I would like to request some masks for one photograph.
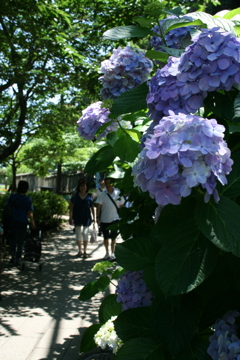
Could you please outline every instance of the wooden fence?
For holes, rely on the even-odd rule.
[[[38,177],[35,175],[30,173],[27,173],[23,174],[18,174],[16,177],[16,184],[18,184],[19,180],[24,180],[28,181],[29,185],[29,191],[47,190],[51,191],[56,192],[57,179],[57,175],[48,176],[44,178]],[[73,191],[77,184],[79,179],[85,176],[84,175],[83,173],[77,173],[75,174],[62,174],[61,177],[61,193],[69,193]],[[94,179],[93,175],[87,179],[90,183],[90,187],[95,187]]]

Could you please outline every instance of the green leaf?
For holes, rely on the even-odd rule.
[[[163,345],[159,342],[156,340],[151,339],[142,337],[138,338],[132,339],[123,344],[119,350],[118,351],[115,358],[117,360],[163,360],[165,359]]]
[[[234,198],[240,195],[240,153],[239,151],[237,152],[232,154],[231,157],[234,162],[232,167],[232,171],[230,173],[227,177],[227,179],[228,183],[225,185],[220,187],[221,190],[219,192],[220,195],[223,195],[230,198]]]
[[[146,57],[149,57],[147,58],[152,59],[160,61],[164,63],[167,63],[169,56],[170,55],[164,52],[153,50],[148,50],[146,53]]]
[[[218,116],[220,119],[220,117],[229,121],[232,121],[233,113],[233,105],[234,99],[229,96],[228,98],[228,102],[226,104],[225,100],[226,96],[224,94],[217,92],[213,92],[208,94],[208,95],[204,101],[205,108],[209,111],[213,112],[214,116]]]
[[[96,347],[96,344],[94,340],[94,336],[98,331],[102,325],[103,324],[93,324],[85,330],[84,334],[83,334],[80,346],[80,352],[86,352]]]
[[[85,170],[85,172],[90,174],[94,174],[97,172],[101,172],[107,169],[108,166],[112,165],[113,162],[115,158],[116,157],[112,147],[110,146],[105,146],[95,153],[90,159],[86,165]]]
[[[120,95],[114,102],[110,110],[111,112],[109,116],[110,118],[112,113],[116,115],[120,115],[132,112],[135,112],[147,108],[146,97],[149,91],[148,87],[146,83],[144,83],[139,86],[135,88],[129,90]]]
[[[150,238],[135,238],[123,243],[117,244],[115,253],[118,260],[118,264],[127,270],[131,270],[135,271],[144,269],[147,266],[154,263],[154,258],[156,254],[156,248],[152,242]]]
[[[186,219],[185,221],[178,224],[174,231],[171,231],[171,236],[164,244],[158,253],[156,259],[155,267],[156,271],[156,276],[161,290],[167,295],[176,295],[186,293],[191,291],[202,283],[214,268],[216,253],[215,248],[200,232],[193,219]]]
[[[240,26],[239,25],[235,25],[237,26],[234,26],[234,29],[237,37],[240,37]]]
[[[169,301],[160,301],[159,299],[155,299],[152,305],[151,321],[155,335],[157,336],[160,341],[162,341],[167,350],[173,355],[176,359],[175,355],[182,351],[187,347],[191,340],[194,334],[196,327],[196,315],[194,311],[194,307],[190,306],[182,301],[176,306],[172,305]]]
[[[173,18],[172,20],[170,23],[169,21],[168,28],[164,31],[168,32],[174,29],[187,26],[202,26],[203,24],[204,23],[200,20],[190,21],[186,19],[186,21],[182,22],[183,18],[182,20],[181,18],[179,23],[179,19],[175,19],[175,20],[176,21],[172,21],[174,20]],[[164,23],[165,25],[165,22]]]
[[[125,134],[118,139],[115,144],[114,148],[115,156],[117,156],[124,162],[133,162],[139,153],[140,152],[140,148],[139,143],[133,140],[131,136],[125,133]]]
[[[218,204],[214,203],[211,201],[205,205],[204,200],[200,198],[196,207],[195,214],[196,222],[199,228],[210,241],[219,248],[224,251],[228,252],[232,252],[235,256],[240,257],[240,244],[239,240],[240,228],[240,207],[236,203],[229,199],[223,196],[222,195]]]
[[[164,299],[165,297],[165,295],[160,288],[159,284],[156,278],[156,276],[155,263],[144,268],[144,271],[143,278],[146,284],[148,289],[152,291],[154,295],[160,297],[158,298]]]
[[[154,338],[154,333],[152,327],[151,329],[152,324],[151,317],[151,311],[150,307],[143,307],[139,308],[135,308],[126,310],[122,312],[114,322],[115,329],[117,333],[120,338],[124,343],[129,340],[138,337],[147,337]],[[157,333],[156,336],[157,339]]]
[[[208,29],[210,29],[214,27],[219,27],[225,30],[225,31],[229,31],[236,35],[235,32],[234,27],[234,23],[230,20],[219,18],[215,18],[209,14],[202,12],[198,11],[200,12],[196,12],[187,14],[187,16],[197,20],[197,19],[202,21],[202,23],[206,25]]]
[[[109,295],[103,299],[102,303],[99,309],[99,319],[101,323],[105,323],[106,322],[113,316],[118,316],[122,311],[122,305],[116,301],[117,295],[113,294],[111,294]]]
[[[168,54],[175,57],[180,57],[182,53],[186,52],[185,51],[184,49],[178,49],[170,48],[165,46],[161,46],[161,50],[162,49]]]
[[[236,8],[236,9],[229,11],[222,17],[225,19],[231,19],[235,16],[240,14],[240,8]]]
[[[234,112],[233,116],[232,121],[236,122],[240,122],[240,91],[235,99],[234,104]]]
[[[87,284],[83,288],[80,292],[79,300],[84,301],[88,300],[96,294],[101,291],[102,292],[106,290],[109,285],[110,281],[110,280],[107,275],[101,277],[97,280]]]
[[[149,27],[147,26],[152,25],[153,21],[154,20],[143,17],[134,17],[132,20],[136,22],[138,22],[138,24],[142,27]]]
[[[118,268],[114,271],[112,275],[112,279],[117,279],[127,271],[123,268],[121,267]]]
[[[177,356],[176,360],[209,360],[211,359],[206,350],[208,348],[209,344],[209,337],[211,334],[211,332],[208,333],[210,334],[199,336],[194,337],[190,344],[188,348]]]
[[[150,34],[152,34],[152,31],[146,28],[139,27],[139,26],[130,25],[128,26],[121,26],[115,27],[103,33],[103,37],[104,39],[113,40],[117,40],[126,38],[141,37],[145,37]]]

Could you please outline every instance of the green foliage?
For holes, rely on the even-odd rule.
[[[52,226],[60,221],[61,215],[67,214],[68,208],[68,202],[60,195],[56,194],[52,192],[42,191],[44,192],[30,192],[26,194],[32,199],[32,201],[34,208],[34,217],[36,224],[40,226],[47,225],[51,227]]]
[[[68,202],[60,195],[50,192],[28,192],[27,194],[31,199],[33,204],[34,210],[34,217],[36,225],[44,229],[46,227],[52,227],[59,223],[62,215],[66,214],[68,210]],[[4,195],[0,195],[0,219],[2,222],[2,214],[5,203],[6,205],[7,198],[11,195],[8,193]]]
[[[238,259],[240,255],[239,238],[240,197],[239,188],[239,89],[209,93],[199,113],[206,118],[215,119],[226,127],[226,142],[232,151],[233,167],[226,186],[218,185],[220,200],[217,204],[213,199],[205,204],[203,191],[201,187],[194,188],[190,196],[183,198],[180,205],[168,205],[163,207],[160,216],[156,216],[157,205],[147,192],[141,192],[134,185],[131,169],[140,151],[139,142],[149,125],[147,114],[146,95],[148,91],[146,83],[138,87],[125,92],[110,104],[111,119],[117,119],[120,114],[131,122],[132,126],[131,132],[120,127],[115,133],[107,136],[105,146],[92,157],[86,167],[88,172],[98,171],[113,174],[122,193],[128,196],[130,207],[120,209],[120,220],[118,228],[124,241],[116,246],[115,252],[118,264],[124,269],[131,271],[143,270],[143,277],[147,286],[154,294],[154,300],[150,306],[130,309],[121,312],[114,295],[110,295],[103,300],[99,313],[100,323],[106,322],[112,315],[117,315],[114,325],[117,334],[123,343],[116,356],[117,360],[143,359],[150,360],[168,359],[185,360],[206,360],[210,358],[207,353],[212,327],[216,320],[232,309],[239,309],[240,267]],[[145,36],[149,36],[154,22],[171,13],[179,14],[187,12],[174,7],[174,2],[153,3],[145,9],[151,18],[137,17],[133,18],[140,26],[116,26],[104,34],[105,38],[116,40],[131,39],[135,42]],[[192,20],[168,19],[164,25],[164,34],[178,27],[193,25],[199,29],[218,27],[237,35],[239,31],[239,24],[235,16],[240,14],[240,9],[219,13],[215,16],[199,11],[190,13]],[[80,299],[88,299],[106,286],[113,274],[106,265],[97,268],[103,274],[100,278],[84,287]],[[184,50],[163,48],[167,54],[149,50],[146,54],[151,58],[165,63],[170,55],[179,57]]]

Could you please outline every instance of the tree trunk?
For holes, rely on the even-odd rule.
[[[11,191],[14,191],[12,192],[16,191],[16,173],[17,169],[14,159],[13,162],[11,166],[12,166],[12,178]]]
[[[56,187],[56,193],[59,193],[57,194],[61,193],[61,180],[62,168],[62,164],[60,163],[58,163],[57,168],[57,172]]]

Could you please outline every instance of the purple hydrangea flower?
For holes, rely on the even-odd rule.
[[[117,302],[122,303],[122,309],[123,311],[128,309],[146,306],[150,306],[152,302],[153,296],[152,292],[148,289],[143,279],[143,271],[128,271],[120,277],[116,289],[117,298]]]
[[[210,337],[210,344],[207,350],[207,352],[211,357],[214,360],[224,359],[229,360],[240,360],[240,341],[237,335],[237,331],[238,327],[236,323],[236,319],[240,314],[238,311],[231,311],[226,314],[222,318],[217,321],[213,328],[215,333]]]
[[[132,175],[134,175],[135,183],[144,191],[148,191],[151,197],[155,199],[158,205],[164,206],[170,203],[175,205],[180,204],[181,198],[190,195],[193,187],[200,186],[206,190],[205,198],[206,203],[212,194],[216,202],[220,200],[216,189],[217,179],[223,185],[227,183],[226,175],[230,173],[233,162],[230,157],[231,153],[223,139],[225,129],[223,125],[218,125],[215,119],[205,119],[198,116],[182,114],[175,115],[174,112],[171,116],[163,117],[159,122],[159,124],[154,126],[153,131],[145,140],[144,145],[137,162],[133,167]]]
[[[82,115],[78,121],[78,130],[81,136],[87,140],[92,140],[96,139],[95,136],[98,130],[102,125],[111,122],[109,125],[102,133],[97,136],[97,141],[108,134],[107,133],[117,130],[117,123],[113,121],[107,117],[111,113],[108,109],[100,107],[103,103],[99,101],[92,104],[82,111]]]
[[[180,49],[184,49],[186,46],[186,44],[190,44],[191,40],[191,36],[190,31],[195,27],[193,26],[186,26],[178,28],[177,28],[170,31],[164,35],[165,44],[164,42],[160,36],[154,36],[150,39],[150,43],[154,49],[155,50],[164,52],[164,49],[162,49],[162,46],[166,46],[170,48]],[[164,22],[169,19],[173,19],[178,17],[175,16],[170,16],[166,19],[164,19],[159,21],[159,25],[153,26],[155,27],[151,30],[159,35],[160,35],[165,32],[164,31]],[[180,18],[184,20],[192,21],[192,19],[185,16],[184,16]]]
[[[151,60],[145,57],[144,53],[138,50],[134,51],[131,47],[127,46],[124,48],[119,47],[113,50],[113,53],[109,60],[102,61],[100,71],[104,74],[98,78],[102,84],[101,95],[104,100],[109,99],[114,99],[126,91],[140,85],[148,79],[149,75],[152,70],[153,66]]]
[[[209,92],[221,90],[229,91],[233,87],[240,83],[240,40],[231,33],[218,28],[202,29],[201,34],[194,38],[192,44],[188,46],[180,58],[169,57],[168,63],[161,69],[159,69],[149,82],[149,93],[147,96],[147,100],[150,116],[157,123],[161,117],[169,114],[172,110],[175,114],[182,113],[195,113],[199,108],[203,106],[204,100]]]

